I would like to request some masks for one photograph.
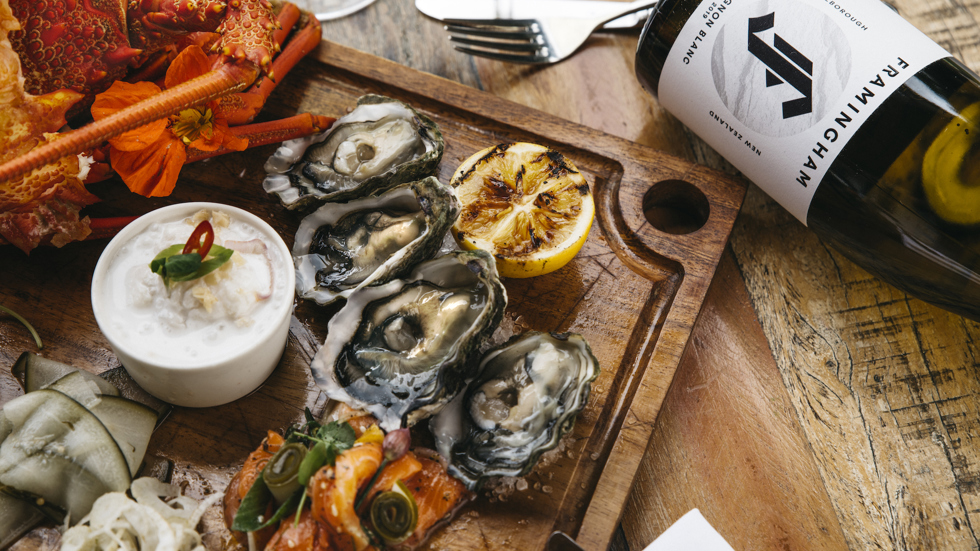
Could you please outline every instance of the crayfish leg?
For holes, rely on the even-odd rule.
[[[282,46],[294,25],[301,20],[301,12],[294,4],[286,3],[278,16],[283,28],[277,31],[274,36],[276,47],[282,52],[273,60],[269,74],[260,76],[256,83],[244,92],[229,94],[219,100],[217,112],[233,126],[251,122],[262,108],[282,77],[288,73],[302,58],[318,46],[322,36],[320,24],[312,14],[307,14],[302,27],[295,32],[284,48]]]

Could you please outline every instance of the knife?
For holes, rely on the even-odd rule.
[[[568,18],[592,18],[614,11],[620,3],[606,0],[416,0],[416,8],[427,16],[440,21],[448,19],[464,20],[483,19],[532,19],[543,13],[561,13]],[[638,12],[626,15],[603,25],[604,29],[619,29],[636,27],[644,23],[654,8]]]

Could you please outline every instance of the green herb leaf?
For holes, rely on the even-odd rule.
[[[294,511],[301,500],[306,489],[303,490],[295,492],[290,498],[279,507],[271,518],[261,525],[259,529],[276,524],[281,520],[289,515],[293,511]]]
[[[162,277],[166,278],[165,264],[166,259],[180,253],[184,245],[176,244],[165,249],[159,253],[157,255],[150,264],[150,268],[153,273],[156,273]]]
[[[327,447],[334,447],[337,453],[341,452],[352,447],[356,440],[356,435],[354,430],[348,422],[340,423],[335,421],[320,427],[316,436],[325,443]]]
[[[315,430],[315,434],[311,435],[304,434],[298,429],[289,434],[289,438],[302,439],[315,442],[314,449],[309,452],[317,457],[323,457],[323,462],[316,466],[316,470],[323,465],[334,465],[336,455],[347,449],[351,448],[356,440],[355,430],[346,422],[332,422],[322,426],[314,421],[308,421],[305,426]],[[313,462],[321,460],[318,459],[307,459],[311,462],[307,467],[312,469]],[[309,476],[316,473],[314,469]]]
[[[207,259],[203,262],[195,275],[195,279],[206,275],[212,272],[228,261],[232,257],[234,250],[225,248],[217,245],[212,245]]]
[[[215,245],[211,247],[207,259],[202,260],[201,256],[196,251],[182,255],[183,245],[175,244],[160,252],[150,264],[151,271],[161,276],[164,280],[165,285],[169,288],[171,283],[189,281],[203,277],[217,269],[228,261],[234,255],[234,250]]]
[[[275,524],[294,510],[302,498],[303,491],[297,491],[277,509],[273,515],[267,519],[263,518],[272,499],[272,494],[265,482],[261,473],[247,493],[240,506],[233,521],[231,529],[236,531],[253,532]]]
[[[202,264],[201,256],[195,252],[185,254],[176,254],[166,259],[165,266],[166,277],[173,281],[185,281],[196,278],[194,276]]]
[[[232,523],[232,530],[248,532],[257,530],[261,528],[262,523],[259,519],[264,516],[268,506],[272,499],[272,495],[265,483],[263,475],[259,474],[253,484],[244,497]]]

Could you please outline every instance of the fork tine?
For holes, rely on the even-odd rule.
[[[511,27],[530,28],[534,26],[539,22],[535,19],[454,19],[448,18],[442,20],[445,24],[466,27],[475,27],[479,28],[496,27]]]
[[[540,50],[544,45],[536,41],[532,42],[509,42],[481,40],[452,35],[449,38],[451,42],[472,46],[517,52],[534,52]]]
[[[530,29],[522,31],[507,31],[498,29],[478,27],[472,27],[453,25],[447,25],[443,28],[450,33],[460,35],[467,35],[488,37],[504,39],[522,40],[531,39],[539,35],[538,33]]]
[[[539,54],[535,55],[519,55],[500,53],[490,51],[468,48],[463,46],[453,45],[456,50],[469,55],[483,57],[496,60],[514,63],[531,64],[547,63],[549,60],[548,56]]]

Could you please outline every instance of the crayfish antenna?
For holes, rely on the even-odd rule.
[[[40,146],[17,158],[0,165],[0,182],[8,181],[59,159],[86,151],[100,145],[108,139],[148,123],[177,113],[183,110],[218,98],[229,93],[240,91],[251,85],[261,72],[252,62],[223,64],[209,73],[163,91],[159,94],[123,109],[107,117],[66,133],[59,139]]]

